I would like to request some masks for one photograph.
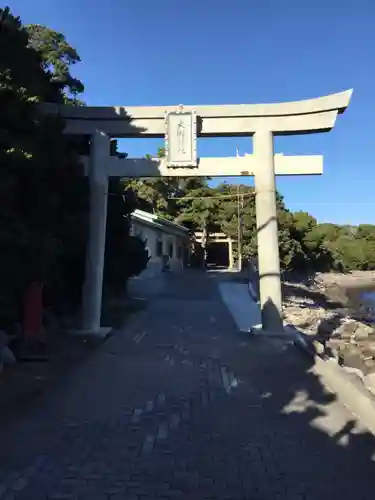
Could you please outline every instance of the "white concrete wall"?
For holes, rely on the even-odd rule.
[[[163,263],[163,255],[169,255],[172,246],[172,256],[170,259],[170,269],[174,272],[181,271],[183,268],[183,252],[182,248],[180,258],[178,256],[178,247],[183,245],[183,238],[181,237],[163,232],[141,223],[138,221],[132,223],[132,234],[135,236],[139,236],[147,240],[146,244],[150,257],[147,268],[143,271],[142,276],[152,276],[162,271]],[[158,256],[157,253],[157,244],[158,238],[162,243],[162,255]]]

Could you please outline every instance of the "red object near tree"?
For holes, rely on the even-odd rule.
[[[43,324],[42,320],[43,300],[43,286],[41,283],[33,282],[29,286],[26,292],[24,306],[24,312],[23,329],[26,340],[42,341]]]

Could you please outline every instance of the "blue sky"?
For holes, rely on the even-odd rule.
[[[325,154],[324,176],[277,178],[277,185],[290,209],[308,211],[320,221],[351,224],[375,223],[374,167],[375,59],[375,0],[303,0],[108,0],[104,3],[87,0],[14,0],[8,5],[26,23],[44,24],[63,33],[80,54],[82,62],[74,72],[86,85],[84,100],[91,105],[144,105],[219,104],[271,102],[305,99],[354,88],[353,98],[347,112],[339,117],[333,131],[327,134],[276,138],[276,151],[286,154]],[[233,156],[237,144],[241,153],[251,152],[251,139],[207,139],[200,142],[199,151],[202,156]],[[128,140],[120,146],[134,157],[155,151],[161,140]]]

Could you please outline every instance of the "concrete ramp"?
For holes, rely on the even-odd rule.
[[[239,330],[243,332],[250,332],[252,328],[260,328],[261,324],[261,316],[259,304],[252,300],[248,288],[248,284],[235,283],[231,282],[224,282],[219,284],[219,288],[222,299],[232,315]]]

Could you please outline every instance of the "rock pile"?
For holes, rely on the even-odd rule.
[[[284,302],[284,319],[311,337],[316,352],[330,357],[336,360],[344,369],[349,370],[361,378],[365,386],[375,395],[375,305],[370,302],[355,305],[355,310],[344,306],[347,302],[347,290],[356,286],[366,286],[370,282],[375,282],[375,273],[357,272],[350,275],[344,275],[329,273],[315,276],[314,280],[286,283],[286,298]]]
[[[351,314],[347,308],[339,307],[331,309],[316,303],[306,292],[306,297],[300,297],[292,296],[284,301],[284,317],[287,322],[295,326],[307,334],[311,335],[322,347],[321,352],[336,359],[341,365],[359,370],[364,375],[375,373],[375,318],[372,310],[367,309],[356,314]]]
[[[309,299],[302,299],[298,297],[293,297],[284,301],[284,319],[291,324],[301,329],[307,333],[316,334],[319,323],[327,316],[327,310],[320,306],[315,304],[313,300]]]

